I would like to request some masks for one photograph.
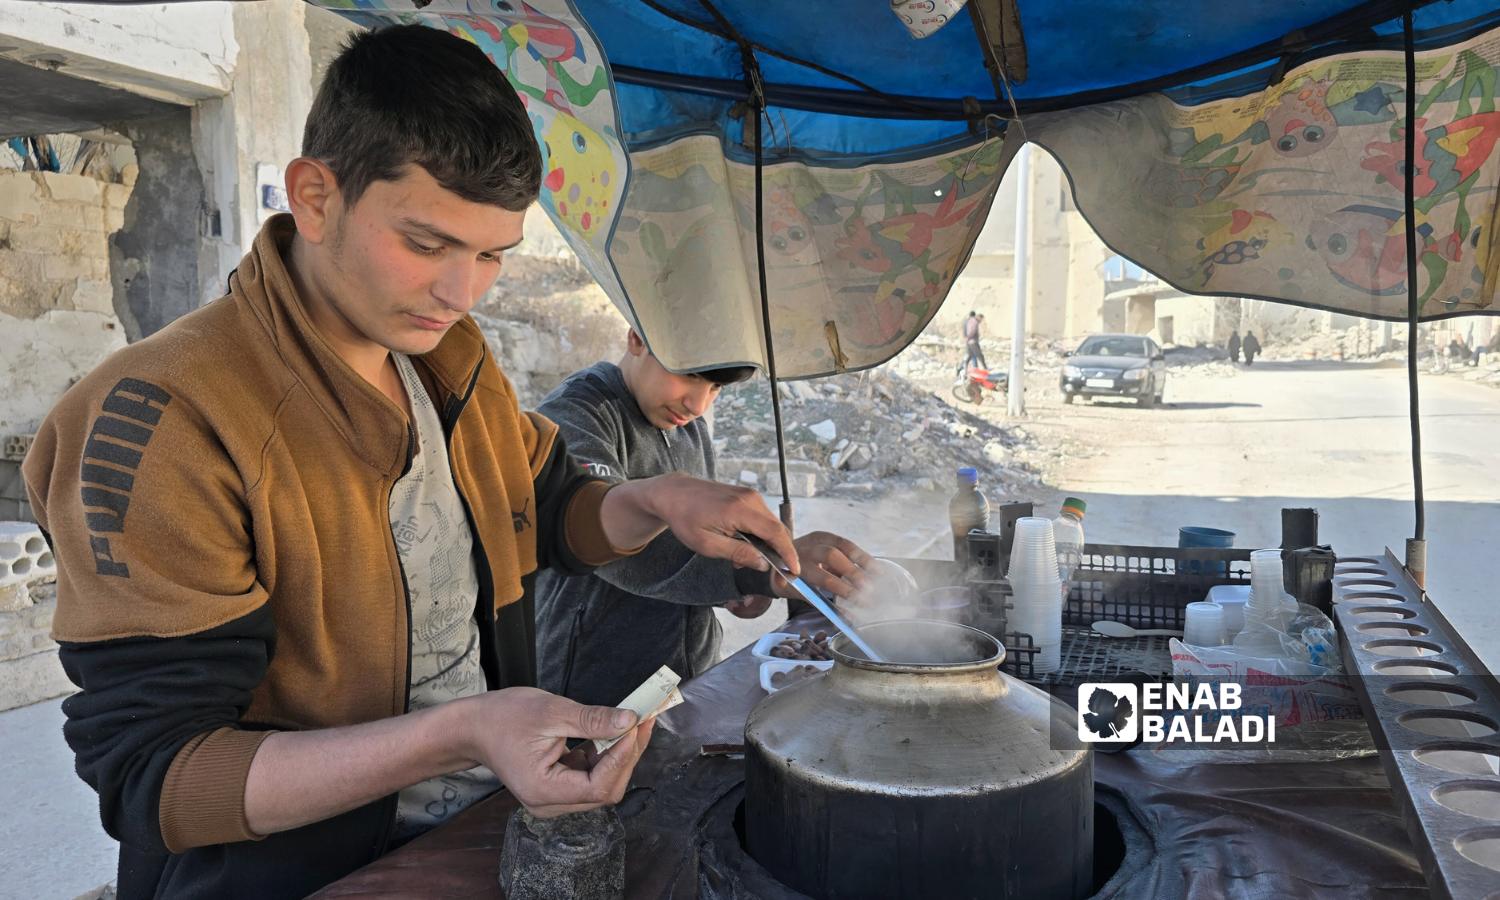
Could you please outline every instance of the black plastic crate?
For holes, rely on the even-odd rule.
[[[1033,667],[1035,648],[1032,636],[1008,629],[1006,611],[1011,591],[1003,579],[1006,560],[1000,548],[1000,536],[976,532],[969,535],[970,581],[975,590],[974,625],[1001,635],[1008,654],[1002,669],[1072,703],[1077,684],[1095,681],[1119,681],[1126,673],[1142,672],[1158,680],[1170,679],[1171,664],[1167,637],[1107,638],[1093,633],[1090,626],[1098,620],[1118,621],[1137,628],[1182,629],[1186,604],[1204,599],[1213,585],[1250,583],[1249,549],[1187,549],[1124,545],[1086,544],[1063,609],[1063,642],[1059,671],[1038,675]]]
[[[1087,627],[1100,620],[1118,621],[1139,628],[1183,628],[1185,605],[1205,598],[1210,588],[1222,584],[1250,584],[1250,549],[1189,549],[1107,544],[1086,544],[1063,611],[1063,624]],[[999,535],[974,532],[968,537],[971,580],[992,602],[1009,591],[1003,581],[1007,560],[1001,555]]]

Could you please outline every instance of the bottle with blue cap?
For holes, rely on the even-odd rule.
[[[957,489],[949,504],[950,523],[954,540],[954,560],[966,568],[969,561],[967,536],[971,530],[986,530],[989,520],[989,506],[987,500],[978,487],[978,473],[975,467],[962,467],[957,470]]]

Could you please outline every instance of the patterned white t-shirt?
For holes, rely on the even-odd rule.
[[[474,616],[478,593],[478,577],[472,553],[473,537],[454,481],[439,415],[408,357],[392,353],[409,398],[417,442],[409,471],[393,486],[388,514],[410,596],[411,642],[410,709],[414,711],[483,692],[486,688],[480,662],[478,625]],[[483,766],[423,781],[399,792],[395,837],[403,841],[422,833],[499,788],[498,779]]]

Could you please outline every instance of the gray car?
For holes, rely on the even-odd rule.
[[[1121,334],[1101,334],[1086,337],[1075,351],[1063,354],[1068,358],[1060,373],[1060,387],[1065,403],[1072,403],[1075,397],[1082,396],[1091,399],[1098,396],[1132,398],[1141,406],[1152,406],[1162,401],[1167,377],[1163,351],[1154,341],[1141,335]]]

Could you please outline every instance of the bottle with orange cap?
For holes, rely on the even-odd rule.
[[[1063,502],[1060,513],[1053,523],[1053,527],[1060,575],[1065,597],[1073,574],[1081,563],[1082,551],[1085,541],[1082,523],[1087,507],[1083,500],[1075,497],[1067,497]]]

